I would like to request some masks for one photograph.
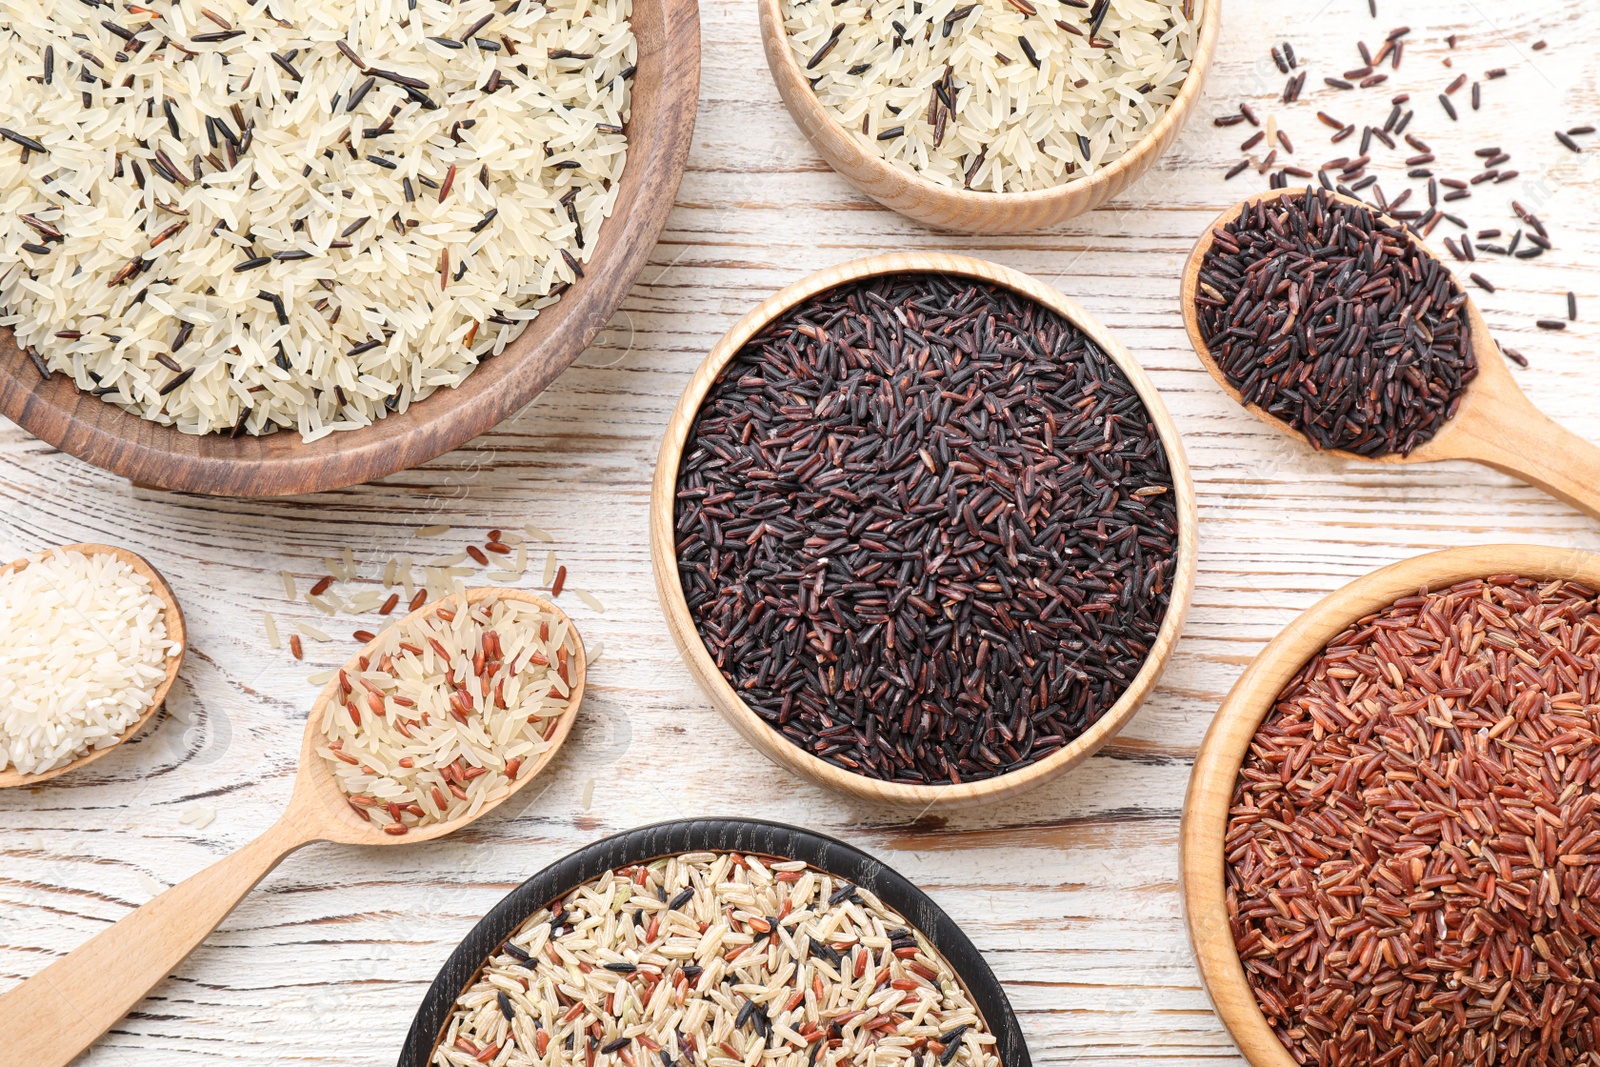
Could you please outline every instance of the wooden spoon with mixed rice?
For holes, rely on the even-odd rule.
[[[326,685],[309,714],[290,806],[278,822],[245,848],[168,890],[0,998],[0,1031],[12,1037],[11,1057],[41,1067],[65,1067],[185,959],[255,885],[291,852],[316,841],[388,846],[430,840],[453,832],[508,801],[548,764],[567,737],[582,701],[587,666],[582,641],[570,619],[550,603],[518,589],[476,589],[421,607],[365,645]]]

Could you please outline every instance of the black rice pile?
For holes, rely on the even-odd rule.
[[[1433,438],[1454,412],[1477,370],[1464,310],[1467,298],[1444,266],[1420,248],[1403,226],[1383,220],[1369,209],[1314,188],[1254,203],[1229,224],[1212,230],[1213,243],[1201,266],[1196,304],[1199,327],[1214,361],[1247,404],[1258,407],[1302,432],[1315,447],[1371,456],[1407,454]]]
[[[679,476],[676,529],[680,577],[697,629],[720,669],[750,707],[794,744],[835,765],[882,780],[911,784],[954,783],[996,776],[1043,758],[1078,737],[1119,699],[1145,661],[1169,605],[1177,547],[1176,505],[1167,457],[1140,397],[1112,360],[1059,315],[1007,290],[930,273],[862,281],[830,291],[788,312],[751,340],[713,386],[690,433]]]
[[[1225,845],[1228,906],[1234,939],[1254,994],[1273,1029],[1299,1063],[1324,1067],[1591,1064],[1600,1054],[1600,835],[1600,618],[1595,591],[1579,584],[1497,576],[1403,598],[1340,634],[1290,682],[1254,738],[1234,793]]]

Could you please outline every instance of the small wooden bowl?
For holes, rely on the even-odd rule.
[[[787,860],[798,860],[864,887],[908,920],[948,962],[996,1040],[996,1052],[1003,1067],[1032,1067],[1020,1024],[1004,990],[979,951],[950,916],[912,882],[868,854],[835,839],[806,830],[763,821],[743,819],[704,819],[673,821],[634,829],[593,843],[539,871],[500,901],[467,935],[445,963],[425,995],[409,1031],[398,1061],[400,1067],[428,1067],[461,993],[476,980],[486,961],[531,915],[605,872],[670,856],[697,851],[738,851]]]
[[[185,622],[181,609],[171,589],[161,574],[139,555],[118,547],[96,544],[68,544],[18,559],[0,568],[0,574],[21,570],[53,551],[77,551],[87,556],[109,555],[123,562],[149,582],[152,592],[162,603],[168,639],[178,643],[179,647],[176,653],[168,657],[166,673],[155,689],[150,705],[114,744],[93,750],[65,765],[41,773],[24,775],[9,767],[0,772],[0,789],[38,784],[82,768],[102,758],[136,735],[151,721],[162,706],[176,678],[187,650]]]
[[[1457,582],[1504,573],[1545,580],[1577,580],[1600,590],[1600,555],[1565,549],[1502,544],[1434,552],[1379,569],[1326,596],[1300,616],[1262,650],[1233,687],[1219,709],[1202,744],[1188,788],[1181,832],[1181,882],[1187,925],[1204,984],[1218,1014],[1247,1060],[1255,1067],[1299,1067],[1272,1030],[1251,991],[1236,950],[1225,904],[1224,839],[1235,782],[1254,735],[1288,682],[1330,641],[1355,621],[1425,587],[1441,589]]]
[[[1128,722],[1152,690],[1181,632],[1195,578],[1197,521],[1194,487],[1179,434],[1152,381],[1116,337],[1077,303],[1023,273],[976,258],[940,253],[895,253],[864,258],[819,271],[783,289],[751,310],[719,341],[688,383],[665,432],[653,480],[650,522],[653,574],[670,632],[693,677],[716,708],[751,745],[774,762],[821,785],[868,802],[921,810],[966,808],[1010,798],[1057,777],[1098,750]],[[1037,762],[997,777],[950,785],[916,785],[889,783],[844,770],[794,745],[761,719],[733,689],[704,646],[688,608],[677,568],[675,529],[676,486],[686,441],[701,405],[726,366],[755,334],[790,308],[819,293],[871,276],[929,272],[962,276],[1005,287],[1050,308],[1092,339],[1117,365],[1138,392],[1159,435],[1172,471],[1179,528],[1178,557],[1169,607],[1151,651],[1132,683],[1107,713],[1076,740]]]
[[[762,38],[768,64],[789,113],[816,150],[858,190],[888,208],[929,225],[973,233],[994,234],[1025,232],[1055,225],[1094,209],[1116,196],[1146,172],[1174,142],[1199,97],[1213,59],[1219,34],[1221,0],[1201,0],[1201,31],[1189,73],[1172,105],[1129,153],[1089,176],[1048,189],[1013,193],[991,193],[949,188],[897,167],[866,148],[822,106],[794,55],[784,27],[780,0],[758,0]]]
[[[316,492],[370,481],[426,462],[489,430],[527,404],[569,367],[607,323],[647,262],[675,199],[692,137],[699,85],[700,33],[696,0],[636,0],[631,18],[639,50],[628,129],[628,156],[613,214],[602,228],[586,273],[558,303],[544,310],[504,352],[480,364],[459,387],[445,390],[360,430],[335,433],[307,445],[293,429],[258,437],[198,436],[154,423],[78,390],[69,376],[57,373],[43,380],[8,328],[0,329],[0,413],[37,437],[96,466],[148,487],[224,496],[261,497]]]

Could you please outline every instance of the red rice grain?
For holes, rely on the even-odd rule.
[[[1335,637],[1288,685],[1257,732],[1235,788],[1225,842],[1227,911],[1246,977],[1271,1027],[1299,1063],[1321,1067],[1528,1067],[1595,1062],[1600,1051],[1600,627],[1596,592],[1578,583],[1495,576],[1402,598]]]

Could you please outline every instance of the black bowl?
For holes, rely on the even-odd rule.
[[[460,994],[473,982],[488,959],[527,918],[579,886],[611,870],[685,852],[706,851],[739,851],[800,861],[864,887],[908,920],[952,966],[997,1041],[996,1051],[1004,1067],[1032,1067],[1017,1018],[1004,991],[982,956],[951,918],[935,902],[903,876],[866,853],[827,836],[781,824],[741,819],[676,820],[631,830],[591,844],[550,865],[514,889],[475,926],[448,959],[427,992],[410,1029],[398,1061],[399,1067],[426,1067]]]

